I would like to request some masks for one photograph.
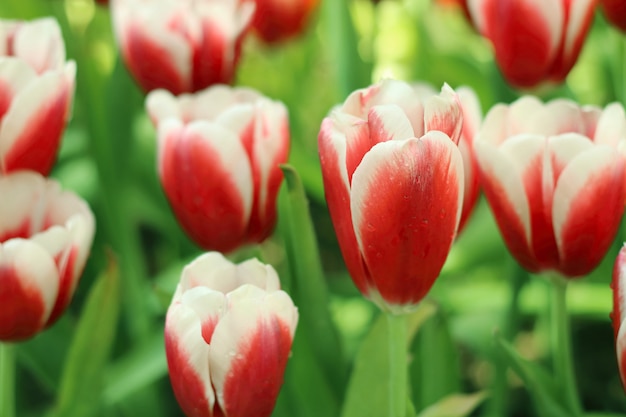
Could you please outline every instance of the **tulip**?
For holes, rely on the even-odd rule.
[[[252,17],[254,7],[253,3],[235,0],[115,0],[111,3],[114,25],[122,54],[127,66],[139,84],[146,92],[160,88],[166,89],[176,95],[186,92],[195,92],[217,83],[231,83],[239,60],[242,40]]]
[[[298,312],[291,299],[280,287],[278,277],[273,268],[254,259],[235,265],[216,252],[202,255],[184,268],[180,282],[167,313],[165,328],[166,353],[172,387],[180,406],[188,417],[270,417],[283,380],[283,374],[289,355],[298,319]]]
[[[607,20],[613,25],[620,29],[621,31],[626,32],[626,2],[623,0],[601,0],[600,5]]]
[[[596,267],[606,253],[618,230],[626,199],[626,160],[623,154],[624,139],[626,135],[626,118],[622,106],[614,102],[603,110],[593,107],[581,107],[567,100],[555,100],[545,104],[533,97],[526,96],[509,105],[497,105],[490,110],[474,142],[474,150],[479,168],[481,184],[508,249],[522,266],[531,272],[554,272],[570,278],[586,275]]]
[[[302,33],[312,14],[317,7],[319,0],[255,0],[256,8],[252,22],[252,26],[260,38],[265,42],[269,44],[279,42],[296,36]]]
[[[47,176],[53,166],[64,130],[69,117],[73,95],[76,66],[73,61],[65,62],[65,48],[58,23],[53,18],[43,18],[29,22],[0,20],[0,175],[24,169],[36,171]]]
[[[624,314],[626,310],[626,298],[624,292],[626,288],[626,255],[626,245],[620,251],[614,265],[611,287],[613,291],[613,309],[611,316],[614,333],[618,366],[623,386],[626,388],[626,326],[623,325],[625,317]]]
[[[595,0],[467,0],[472,20],[480,32],[491,41],[495,50],[495,58],[506,80],[516,87],[529,88],[544,83],[561,83],[575,64],[590,26],[592,22]]]
[[[276,198],[283,176],[278,164],[288,161],[289,135],[287,109],[282,103],[270,100],[250,89],[215,86],[193,95],[183,95],[177,98],[162,89],[154,92],[147,97],[147,109],[158,131],[158,168],[162,186],[178,220],[190,237],[205,249],[229,252],[245,244],[263,242],[271,233],[276,221]]]
[[[71,299],[77,285],[90,250],[95,228],[94,217],[86,203],[73,193],[61,190],[58,184],[33,172],[21,171],[0,178],[0,195],[5,196],[0,204],[0,341],[11,342],[27,339],[53,324],[65,310]]]
[[[328,207],[346,265],[356,285],[362,293],[387,312],[398,313],[411,309],[425,296],[439,274],[457,233],[463,202],[464,178],[462,156],[457,146],[462,128],[462,113],[457,96],[446,85],[441,94],[422,101],[418,92],[406,83],[388,80],[377,85],[352,93],[343,104],[324,119],[318,138],[320,159]]]

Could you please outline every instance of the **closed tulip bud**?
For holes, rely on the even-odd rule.
[[[282,103],[270,100],[250,89],[215,86],[194,95],[183,95],[177,98],[163,90],[152,92],[147,99],[147,109],[158,130],[158,167],[161,184],[179,222],[191,238],[205,249],[229,252],[245,244],[261,242],[271,234],[276,221],[276,199],[283,175],[278,165],[287,161],[289,144],[288,112]]]
[[[473,0],[467,0],[472,20],[480,32],[492,42],[495,52],[495,57],[499,67],[507,81],[516,87],[529,88],[544,83],[561,83],[575,64],[591,24],[595,5],[595,0]]]
[[[66,62],[65,49],[58,22],[51,18],[44,18],[29,22],[0,20],[0,175],[23,169],[35,171],[47,176],[54,165],[62,136],[69,116],[73,97],[76,66],[73,61]]]
[[[278,276],[271,266],[252,260],[235,265],[215,251],[201,256],[186,267],[167,313],[165,328],[165,344],[171,384],[180,406],[188,417],[270,417],[283,380],[284,371],[290,352],[299,314],[290,297],[279,288]]]
[[[4,196],[0,205],[0,341],[17,341],[30,338],[56,321],[70,302],[89,254],[95,227],[94,218],[88,206],[75,194],[61,190],[57,183],[32,172],[23,171],[0,177],[0,195]]]
[[[454,90],[445,86],[440,95],[433,95],[424,100],[414,88],[404,82],[388,80],[376,85],[353,93],[323,121],[318,139],[323,178],[328,207],[346,265],[358,289],[384,310],[398,313],[413,307],[426,295],[441,271],[457,232],[463,204],[464,170],[461,154],[457,146],[462,130],[462,110]]]
[[[490,110],[473,145],[480,173],[481,185],[493,212],[505,242],[512,254],[523,267],[534,273],[552,271],[570,278],[584,276],[593,270],[605,255],[618,230],[626,199],[626,161],[623,152],[626,135],[626,118],[622,106],[614,102],[603,110],[593,107],[582,107],[568,100],[555,100],[545,104],[533,97],[526,96],[509,105],[497,105]]]
[[[613,309],[611,315],[612,324],[614,332],[618,367],[623,386],[626,390],[626,326],[623,325],[626,318],[626,296],[625,292],[626,288],[626,245],[620,251],[615,262],[613,272],[611,287],[613,291]]]
[[[256,4],[256,8],[252,22],[252,26],[259,37],[266,43],[276,43],[296,36],[302,33],[316,8],[320,0],[254,0]]]
[[[240,54],[241,44],[251,19],[254,8],[254,3],[234,0],[115,0],[111,4],[115,29],[124,61],[137,82],[146,92],[160,88],[168,90],[176,95],[186,92],[195,92],[217,83],[230,83],[234,77]]]
[[[623,0],[601,0],[600,5],[606,19],[613,25],[622,31],[626,33],[626,2]]]

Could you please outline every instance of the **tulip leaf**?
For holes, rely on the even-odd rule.
[[[472,412],[487,396],[485,392],[479,392],[471,394],[454,394],[447,396],[420,412],[418,417],[465,417],[471,414]]]
[[[281,190],[280,201],[280,215],[286,218],[281,224],[285,225],[282,235],[285,243],[290,271],[293,278],[291,292],[300,314],[300,327],[306,327],[313,336],[310,341],[315,356],[324,369],[327,376],[327,381],[333,385],[333,391],[340,394],[344,391],[347,369],[343,357],[337,330],[332,320],[329,308],[329,297],[327,285],[322,268],[314,227],[310,216],[309,205],[302,183],[295,169],[288,165],[281,165],[287,185]]]
[[[513,347],[498,334],[495,335],[496,346],[501,353],[503,358],[506,362],[517,374],[522,380],[536,406],[536,411],[540,417],[571,417],[572,413],[561,404],[557,394],[556,383],[552,377],[542,368],[536,364],[525,359],[520,356]]]
[[[68,354],[62,376],[56,406],[51,415],[55,417],[68,416],[89,416],[94,414],[99,407],[104,372],[115,337],[120,301],[120,283],[117,263],[110,258],[108,267],[99,277],[93,285],[83,308]]]
[[[355,361],[342,411],[341,417],[380,417],[388,414],[389,406],[388,384],[389,376],[389,355],[387,319],[382,313],[375,322],[359,348]],[[410,314],[407,321],[408,331],[407,349],[421,325],[435,312],[435,306],[427,301],[423,301],[415,312]]]

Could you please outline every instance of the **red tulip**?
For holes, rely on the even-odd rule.
[[[228,253],[244,244],[261,242],[271,234],[276,220],[276,198],[283,177],[278,165],[287,161],[289,144],[289,134],[287,110],[283,103],[272,101],[249,89],[215,86],[194,95],[183,95],[177,98],[163,90],[152,92],[147,99],[147,108],[158,130],[159,142],[158,166],[162,186],[178,220],[191,238],[204,248]]]
[[[253,13],[254,5],[249,2],[240,3],[236,0],[116,0],[112,2],[113,20],[123,57],[130,71],[142,88],[146,91],[163,88],[177,95],[186,92],[195,92],[217,83],[231,83],[239,60],[241,44]]]
[[[276,43],[296,36],[302,33],[312,14],[317,7],[319,0],[254,0],[256,4],[256,8],[252,22],[252,26],[260,38],[267,43]]]
[[[480,169],[481,184],[509,250],[521,265],[531,272],[554,271],[571,278],[586,275],[595,268],[604,256],[617,232],[624,209],[626,198],[626,160],[621,150],[626,133],[626,117],[620,104],[612,104],[603,111],[597,108],[581,107],[570,101],[557,100],[544,104],[528,95],[509,106],[497,104],[488,114],[474,144],[475,155]]]
[[[188,417],[270,417],[283,380],[284,371],[290,351],[298,318],[298,312],[291,299],[285,292],[280,290],[278,276],[272,267],[251,259],[236,266],[215,251],[201,256],[183,269],[181,280],[167,313],[165,328],[165,344],[171,383],[180,406]]]
[[[354,281],[361,292],[385,310],[399,312],[415,305],[425,296],[439,274],[456,235],[462,209],[464,181],[462,156],[457,146],[462,126],[462,112],[456,95],[447,85],[441,94],[423,102],[412,87],[403,82],[387,80],[377,85],[352,93],[340,108],[336,109],[323,121],[318,139],[323,178],[328,206],[345,262]]]
[[[554,83],[561,83],[575,64],[590,26],[592,22],[595,0],[467,0],[473,21],[480,32],[492,42],[497,63],[508,82],[515,86],[525,88],[533,87],[545,82]]]
[[[0,21],[0,175],[23,169],[31,170],[47,175],[52,168],[69,115],[72,102],[76,67],[73,61],[65,62],[65,48],[58,23],[50,17],[29,22]]]
[[[626,32],[626,2],[623,0],[600,0],[600,5],[606,18],[610,23],[618,28],[622,31]]]
[[[614,265],[611,287],[613,291],[613,309],[611,316],[614,333],[618,366],[623,386],[626,388],[626,326],[623,325],[625,317],[626,305],[626,295],[624,292],[626,289],[626,255],[626,245],[620,251]]]
[[[32,172],[23,171],[0,177],[0,195],[4,196],[0,205],[0,341],[17,341],[27,339],[53,324],[61,315],[69,303],[76,287],[89,253],[94,233],[94,218],[88,206],[78,197],[72,193],[62,191],[57,183]]]

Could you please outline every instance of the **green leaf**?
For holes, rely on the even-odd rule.
[[[498,334],[495,335],[496,346],[501,352],[504,359],[523,381],[530,394],[535,404],[536,411],[540,417],[571,417],[572,413],[563,406],[559,400],[557,393],[555,382],[551,376],[546,371],[536,364],[529,361],[521,357],[510,344],[506,341]]]
[[[362,343],[356,357],[345,400],[341,415],[343,417],[378,417],[387,415],[389,407],[388,389],[389,371],[389,354],[387,321],[385,316],[381,313]],[[409,344],[422,324],[435,312],[435,306],[427,301],[423,301],[417,310],[410,314],[407,321],[408,331],[407,343]]]
[[[478,392],[471,394],[453,394],[445,397],[436,403],[427,408],[420,413],[417,417],[467,417],[487,396],[485,392]]]
[[[347,367],[344,360],[337,330],[333,323],[329,309],[329,294],[322,267],[315,233],[309,210],[308,201],[300,179],[294,168],[288,165],[281,166],[287,185],[281,190],[280,201],[280,215],[285,217],[281,224],[285,226],[282,235],[285,243],[292,280],[290,291],[295,303],[298,307],[300,316],[300,328],[306,327],[314,337],[309,338],[317,363],[323,367],[326,380],[333,385],[333,391],[341,396],[345,386]]]
[[[120,302],[119,279],[117,263],[111,258],[108,267],[95,282],[85,303],[66,361],[62,377],[56,406],[51,415],[55,417],[66,417],[77,416],[86,417],[94,414],[97,410],[100,403],[104,373],[111,349],[114,342]]]

